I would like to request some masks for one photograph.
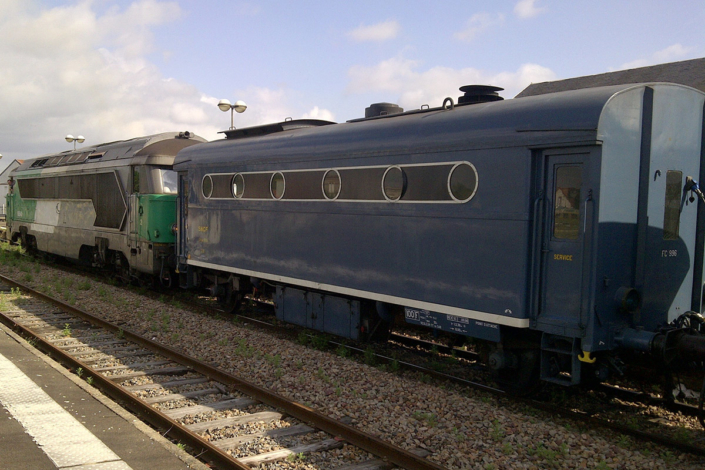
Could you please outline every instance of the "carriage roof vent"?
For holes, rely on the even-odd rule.
[[[497,101],[503,100],[504,98],[500,96],[497,92],[504,90],[503,88],[489,85],[468,85],[460,87],[460,91],[464,93],[464,95],[458,98],[458,105],[474,104]]]
[[[395,104],[383,102],[384,103],[375,103],[371,105],[365,109],[365,118],[390,115],[403,113],[404,109]]]

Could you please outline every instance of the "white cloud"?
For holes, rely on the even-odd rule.
[[[545,10],[547,8],[537,8],[535,4],[538,0],[521,0],[515,4],[513,12],[520,18],[525,19],[534,17]]]
[[[687,54],[692,51],[692,48],[685,47],[678,43],[676,43],[652,54],[652,57],[638,59],[625,63],[615,69],[609,69],[612,70],[622,70],[643,67],[651,65],[676,61],[684,59]]]
[[[317,106],[313,106],[315,107],[308,112],[303,114],[302,117],[304,119],[317,119],[331,121],[335,121],[335,117],[333,113],[326,109],[322,109]]]
[[[395,38],[398,34],[400,30],[400,26],[396,20],[390,20],[385,22],[375,24],[369,26],[361,25],[357,28],[347,33],[352,40],[359,42],[373,41],[380,42]]]
[[[350,80],[346,91],[352,93],[384,92],[395,96],[398,104],[406,109],[419,108],[423,103],[433,107],[441,105],[444,98],[449,96],[456,100],[460,93],[457,88],[464,85],[479,84],[500,86],[506,90],[499,94],[510,99],[531,83],[553,80],[557,77],[554,72],[547,68],[536,64],[524,64],[515,71],[494,73],[472,68],[455,69],[448,67],[437,66],[424,71],[419,71],[419,62],[397,56],[370,67],[360,66],[350,67],[348,74]]]
[[[124,9],[113,7],[101,16],[94,12],[91,0],[45,10],[31,0],[13,2],[8,14],[0,16],[0,61],[3,65],[0,71],[0,138],[6,158],[23,158],[69,149],[62,137],[69,133],[85,135],[87,145],[162,132],[189,130],[210,139],[217,138],[219,112],[194,85],[163,77],[157,67],[146,59],[146,54],[154,51],[151,26],[180,18],[181,12],[177,3],[152,0],[137,0]]]
[[[489,29],[504,23],[505,18],[503,14],[492,14],[483,12],[475,14],[466,22],[465,28],[461,31],[455,33],[454,37],[459,40],[467,42],[471,42],[476,37]]]

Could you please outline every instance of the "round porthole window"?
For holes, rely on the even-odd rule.
[[[455,165],[450,171],[448,179],[448,189],[451,196],[454,200],[461,202],[467,202],[475,195],[478,185],[478,176],[475,167],[468,163],[464,162]]]
[[[386,199],[392,201],[397,201],[402,197],[406,188],[406,177],[402,169],[396,165],[388,168],[384,174],[382,185],[383,192]]]
[[[322,183],[323,193],[325,198],[331,200],[335,199],[339,196],[341,188],[341,180],[339,172],[336,170],[328,170],[324,175]]]
[[[244,191],[244,179],[241,174],[237,174],[233,177],[232,184],[232,191],[233,197],[238,198],[242,198]]]
[[[272,175],[270,182],[270,191],[273,198],[278,200],[282,198],[284,194],[285,190],[285,181],[284,177],[282,173],[277,172]]]
[[[212,194],[213,188],[213,184],[212,179],[210,175],[205,175],[202,181],[202,193],[205,198],[210,198]]]

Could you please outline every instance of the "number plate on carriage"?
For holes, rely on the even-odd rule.
[[[480,321],[464,317],[433,312],[426,310],[405,307],[405,316],[406,322],[448,332],[455,333],[496,342],[500,341],[500,332],[499,325],[492,323]]]

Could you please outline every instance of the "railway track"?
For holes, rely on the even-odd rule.
[[[254,465],[286,459],[295,460],[313,452],[328,452],[349,444],[373,456],[341,466],[347,470],[400,468],[426,470],[441,470],[440,466],[424,458],[424,452],[413,453],[384,442],[373,436],[247,381],[121,327],[102,320],[96,316],[29,288],[1,275],[0,281],[29,295],[33,299],[0,314],[0,320],[32,341],[111,397],[121,402],[143,419],[172,439],[185,445],[203,460],[221,469],[247,469]],[[282,448],[259,453],[252,453],[253,443],[264,440]]]
[[[401,369],[419,373],[436,380],[447,382],[489,393],[509,402],[531,407],[554,415],[558,415],[592,427],[603,428],[644,441],[650,442],[696,455],[705,456],[705,434],[692,442],[684,442],[683,437],[671,437],[664,433],[644,431],[633,424],[625,424],[609,417],[608,409],[631,411],[632,407],[628,403],[635,403],[665,408],[687,416],[698,417],[699,411],[697,407],[684,403],[668,401],[643,392],[622,388],[607,384],[597,384],[593,391],[606,395],[598,403],[592,399],[591,411],[571,403],[564,407],[547,398],[541,399],[517,397],[507,394],[501,389],[488,385],[484,382],[469,380],[406,361],[401,361],[388,355],[375,353],[374,359],[379,364],[389,365],[393,363]],[[392,334],[391,340],[432,354],[442,353],[447,354],[452,353],[467,360],[477,361],[479,357],[476,353],[449,347],[441,344],[397,334]],[[368,350],[346,343],[342,343],[336,340],[329,340],[329,348],[334,349],[344,346],[353,354],[362,357],[369,355]],[[249,316],[239,315],[242,319],[265,328],[282,331],[277,325]],[[624,403],[614,404],[615,399]]]
[[[697,437],[689,442],[680,437],[673,438],[659,431],[667,427],[658,428],[653,432],[647,432],[633,424],[622,424],[614,419],[602,417],[602,411],[587,410],[571,405],[561,406],[551,402],[517,399],[505,395],[502,391],[481,382],[476,382],[437,371],[433,369],[398,360],[388,355],[377,354],[374,361],[378,364],[390,364],[394,363],[402,369],[413,370],[431,378],[459,384],[464,387],[478,389],[496,395],[506,405],[513,403],[524,407],[529,406],[554,416],[559,415],[571,421],[584,422],[586,427],[606,428],[625,435],[634,437],[638,441],[651,442],[695,455],[705,456],[703,439]],[[426,350],[430,355],[449,354],[453,351],[443,345],[421,340],[415,340],[402,336],[396,336],[393,341],[407,343],[408,347],[420,350]],[[647,403],[658,406],[666,405],[649,394],[639,393],[628,390],[615,389],[610,391],[611,395],[620,397],[623,401]],[[297,334],[288,329],[251,316],[238,315],[242,322],[246,322],[286,334],[292,339],[296,339]],[[202,302],[192,303],[178,295],[177,300],[183,304],[189,304],[202,312],[207,308],[210,309],[209,314],[222,316],[224,312],[212,307],[206,307]],[[365,356],[370,350],[348,344],[344,347],[354,354]],[[457,354],[467,360],[476,360],[472,353],[464,353],[454,348]],[[681,412],[687,415],[693,415],[694,406],[684,406]],[[334,350],[342,344],[331,340],[329,344]],[[628,406],[623,406],[626,413],[630,413]],[[149,293],[150,296],[158,297],[160,295]]]

